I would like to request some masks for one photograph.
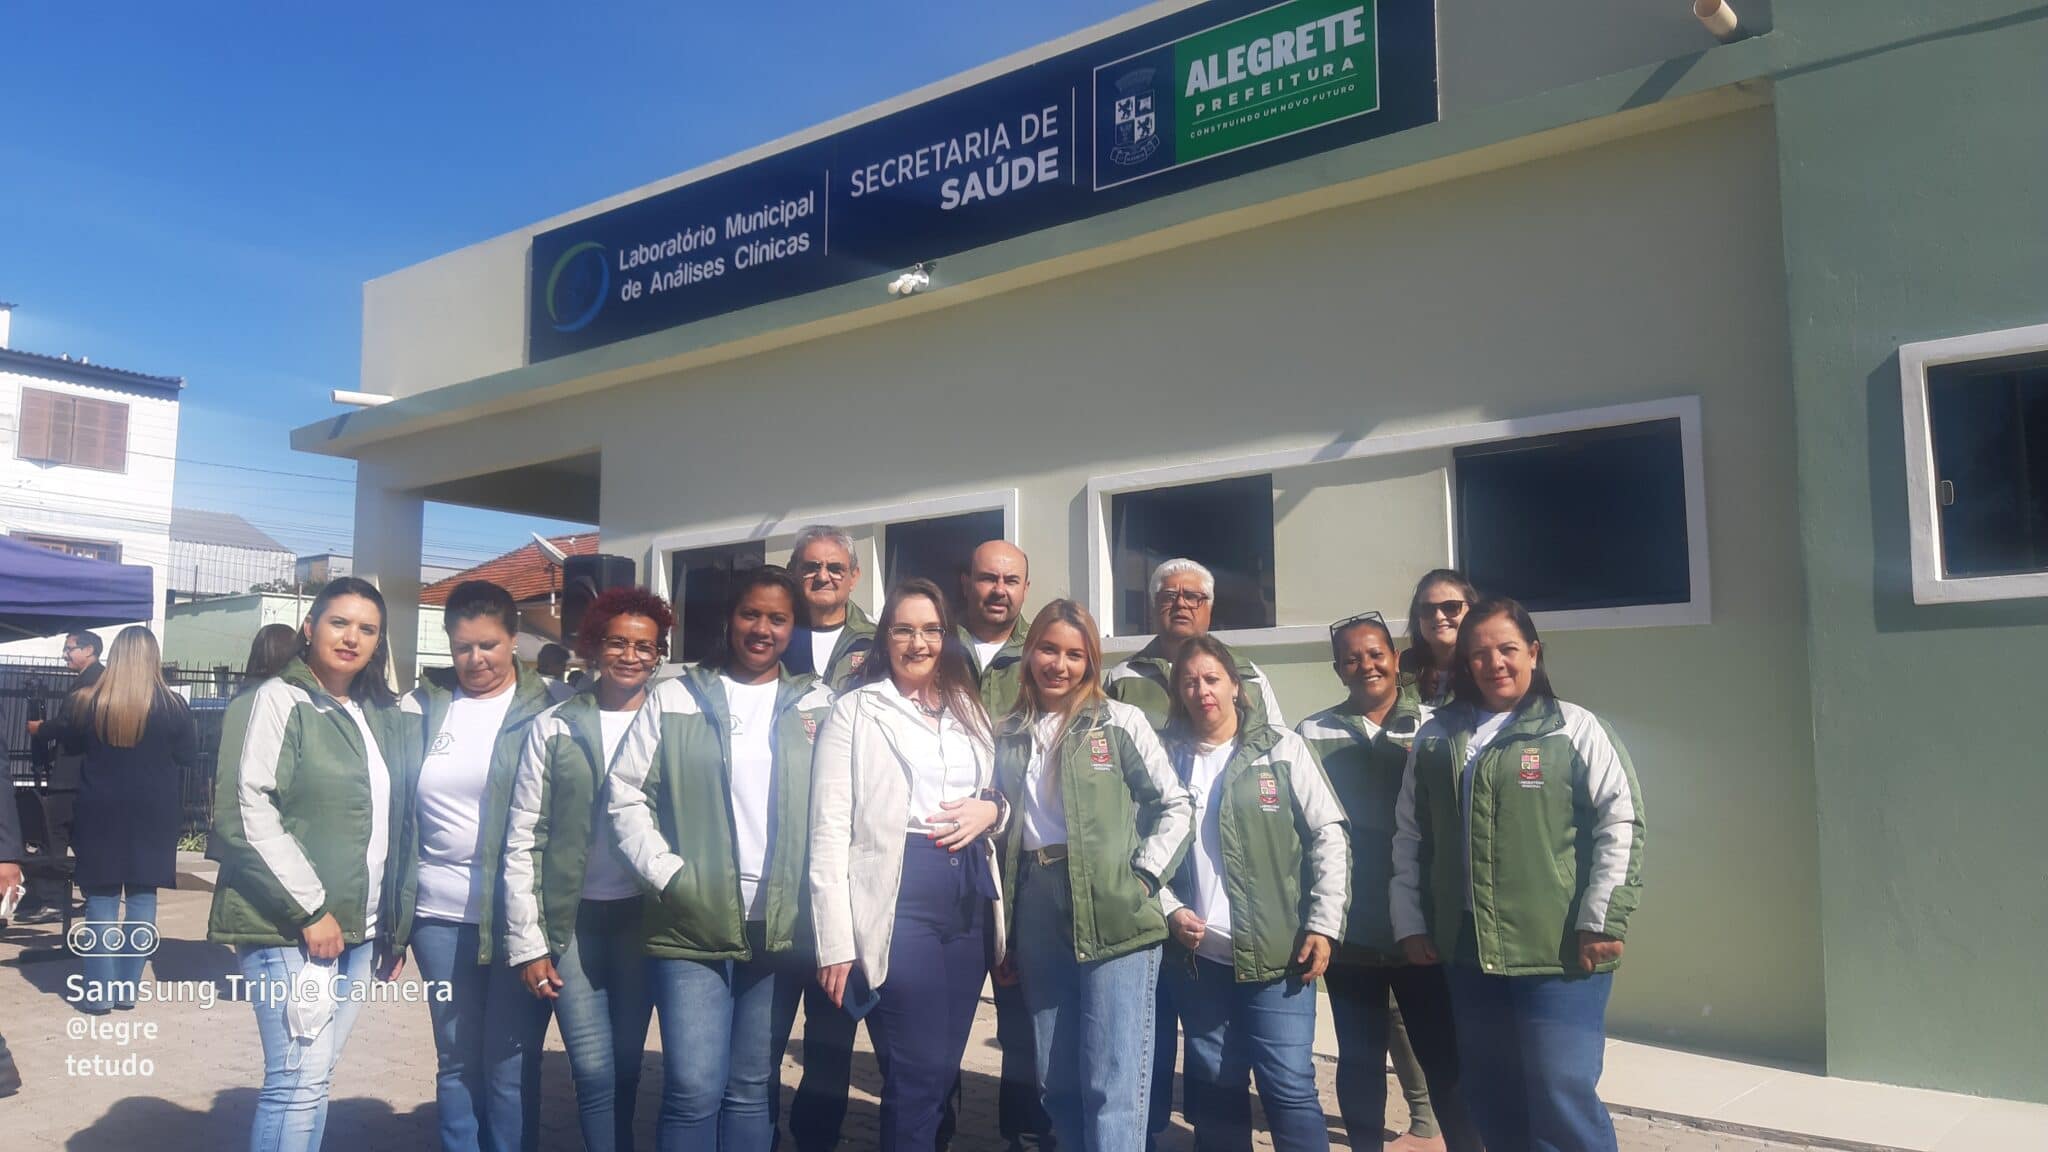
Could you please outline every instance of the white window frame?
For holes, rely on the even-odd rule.
[[[816,509],[790,513],[773,520],[731,521],[716,525],[656,535],[649,545],[649,588],[657,594],[672,600],[670,569],[673,553],[793,535],[811,524],[829,524],[848,529],[886,530],[892,524],[977,512],[1002,511],[1004,539],[1014,544],[1019,540],[1019,496],[1015,487],[869,506]],[[879,575],[879,535],[857,558],[865,571]],[[871,616],[880,610],[879,602],[861,605]],[[871,584],[876,595],[886,595],[879,577]]]
[[[1537,624],[1544,631],[1701,625],[1712,621],[1708,532],[1700,399],[1695,395],[1566,412],[1371,436],[1324,445],[1302,447],[1091,477],[1087,484],[1086,599],[1103,628],[1105,652],[1135,652],[1151,640],[1150,635],[1117,637],[1105,606],[1113,603],[1108,522],[1110,496],[1272,472],[1312,469],[1322,465],[1670,419],[1679,419],[1686,506],[1690,599],[1682,603],[1534,613]],[[1233,646],[1258,647],[1321,643],[1327,640],[1327,623],[1283,624],[1270,628],[1217,630],[1216,636]],[[1456,477],[1447,474],[1446,506],[1449,547],[1456,553]],[[1388,620],[1399,632],[1406,624]]]
[[[2048,323],[1900,345],[1899,349],[1913,596],[1915,603],[1923,605],[2048,597],[2048,571],[1977,577],[1951,577],[1944,575],[1938,500],[1938,479],[1933,458],[1931,419],[1928,404],[1928,368],[2048,351]]]

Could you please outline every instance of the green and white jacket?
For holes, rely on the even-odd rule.
[[[1169,721],[1173,696],[1171,681],[1173,661],[1165,656],[1163,640],[1156,638],[1141,651],[1110,669],[1105,675],[1104,688],[1111,698],[1137,707],[1144,712],[1156,732],[1164,733]],[[1249,709],[1247,727],[1267,725],[1284,728],[1283,715],[1268,678],[1256,664],[1232,651],[1232,658],[1243,684]]]
[[[751,959],[742,900],[731,796],[730,713],[718,670],[696,665],[654,688],[622,741],[607,778],[605,802],[614,837],[630,868],[653,895],[645,913],[646,952],[655,957],[703,960]],[[773,732],[775,826],[764,871],[766,944],[769,952],[788,952],[808,944],[807,889],[813,746],[833,703],[830,689],[815,677],[780,673]]]
[[[209,941],[230,946],[279,947],[299,944],[302,928],[331,913],[349,945],[364,941],[369,894],[376,887],[381,896],[379,936],[387,936],[396,911],[390,882],[399,865],[398,835],[405,777],[407,729],[394,706],[367,706],[362,709],[389,776],[389,839],[383,872],[370,876],[368,859],[374,816],[368,752],[359,727],[341,703],[327,693],[303,662],[295,658],[278,677],[247,693],[246,723],[225,734],[218,760],[211,841],[222,864],[207,923]]]
[[[958,636],[970,668],[975,673],[980,697],[993,729],[999,729],[1005,717],[1009,715],[1017,701],[1022,681],[1024,648],[1028,628],[1020,618],[1003,645],[996,651],[987,668],[981,668],[973,650],[978,639],[963,625],[958,627]]]
[[[1112,959],[1160,943],[1166,936],[1165,918],[1156,894],[1180,866],[1189,840],[1193,807],[1186,789],[1142,712],[1132,706],[1104,699],[1084,707],[1072,720],[1057,750],[1060,803],[1067,834],[1067,872],[1073,911],[1072,940],[1078,962]],[[995,786],[1004,795],[1012,815],[998,846],[1005,907],[1014,916],[1014,893],[1022,847],[1029,770],[1038,737],[1021,716],[1012,716],[1000,726],[996,749]]]
[[[1245,725],[1218,784],[1226,795],[1217,822],[1226,893],[1229,902],[1234,973],[1238,982],[1267,982],[1287,975],[1304,930],[1342,941],[1350,895],[1351,875],[1345,813],[1309,745],[1292,731],[1267,725]],[[1185,785],[1197,750],[1192,741],[1174,733],[1167,743],[1177,774]],[[1174,889],[1192,884],[1192,866],[1185,863],[1159,895],[1167,917],[1186,904]],[[1201,851],[1199,822],[1189,840],[1188,856]]]
[[[514,696],[493,746],[479,826],[483,831],[474,865],[481,883],[477,964],[491,964],[503,915],[500,885],[502,860],[514,781],[530,722],[554,703],[550,685],[524,662],[515,667]],[[454,669],[429,670],[422,685],[401,699],[400,708],[412,723],[403,790],[393,794],[393,823],[401,829],[401,842],[393,857],[394,899],[392,943],[401,947],[408,943],[416,906],[419,850],[417,787],[423,763],[445,720],[458,687]]]
[[[1413,686],[1403,686],[1383,725],[1376,725],[1346,702],[1312,715],[1297,726],[1297,732],[1315,751],[1348,818],[1352,875],[1350,906],[1344,939],[1346,960],[1379,964],[1403,963],[1388,907],[1397,807],[1410,746],[1432,710],[1418,701]]]
[[[541,713],[529,727],[513,784],[501,879],[504,896],[503,945],[506,961],[514,966],[566,951],[574,930],[591,853],[619,851],[603,801],[606,773],[601,715],[593,679],[583,691]]]
[[[1457,703],[1435,712],[1413,742],[1397,807],[1391,909],[1397,939],[1427,933],[1446,960],[1457,953],[1462,917],[1469,903],[1481,970],[1504,975],[1579,975],[1577,931],[1588,931],[1622,939],[1639,900],[1645,825],[1636,774],[1621,742],[1606,723],[1579,705],[1531,696],[1473,763],[1467,808],[1460,789],[1467,748],[1481,715],[1471,704]]]

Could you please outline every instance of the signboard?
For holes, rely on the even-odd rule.
[[[1212,0],[1094,43],[772,156],[534,237],[529,270],[529,360],[537,362],[775,300],[858,280],[1433,121],[1437,118],[1435,12],[1430,0]]]

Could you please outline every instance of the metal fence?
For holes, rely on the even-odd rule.
[[[20,792],[39,797],[67,791],[68,781],[52,779],[52,763],[38,763],[27,730],[28,720],[57,715],[76,675],[58,661],[18,660],[0,661],[0,745],[5,748],[8,783]],[[212,787],[219,754],[222,721],[227,704],[239,686],[240,675],[226,671],[185,671],[166,667],[165,680],[190,702],[198,733],[197,754],[193,766],[181,774],[182,828],[185,835],[203,834],[210,829]],[[25,803],[24,817],[37,824],[30,812],[41,812],[41,803]]]

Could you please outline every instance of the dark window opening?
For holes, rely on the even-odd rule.
[[[2048,570],[2048,352],[2022,356],[1930,367],[1927,373],[1929,418],[1936,478],[1943,572],[1950,577],[1982,577]]]
[[[1456,450],[1456,532],[1461,565],[1483,594],[1512,596],[1532,611],[1577,610],[1689,602],[1691,595],[1683,447],[1679,419],[1672,419],[1486,444]]]
[[[929,579],[946,592],[953,615],[957,618],[963,608],[960,598],[960,579],[975,548],[986,541],[1004,538],[1002,510],[985,510],[950,516],[888,524],[883,530],[885,587],[892,587],[904,580],[915,578]]]
[[[1145,635],[1155,632],[1149,583],[1154,567],[1166,560],[1183,556],[1209,567],[1216,581],[1211,630],[1266,628],[1276,623],[1274,515],[1270,473],[1176,487],[1116,494],[1110,500],[1112,581],[1115,635]]]

